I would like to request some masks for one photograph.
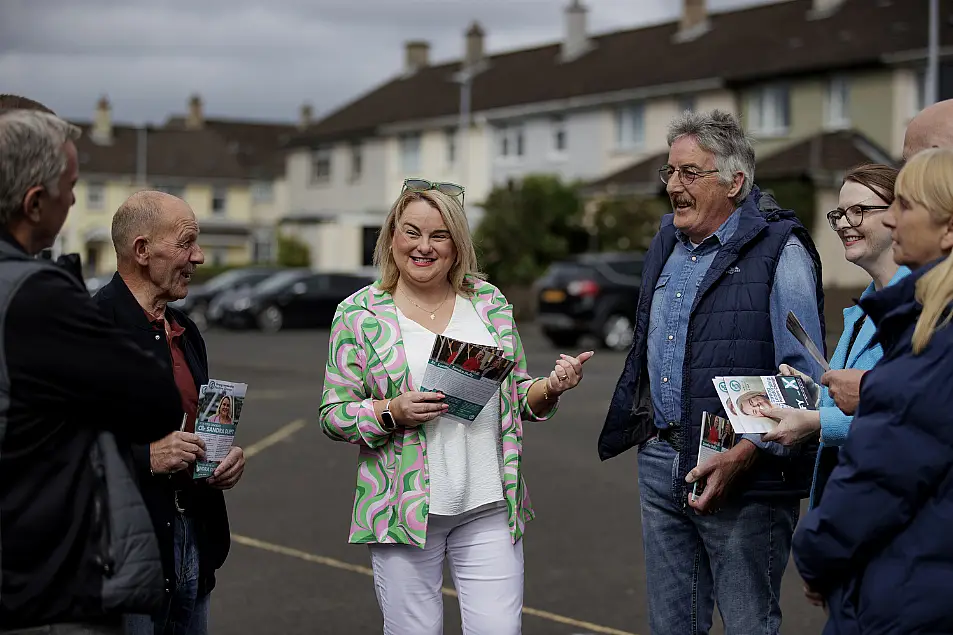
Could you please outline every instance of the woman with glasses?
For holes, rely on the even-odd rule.
[[[852,169],[844,177],[837,208],[827,214],[828,221],[842,242],[846,260],[864,269],[872,280],[862,295],[861,300],[896,282],[908,274],[909,270],[896,264],[893,257],[891,231],[883,222],[884,214],[894,199],[894,186],[897,175],[897,169],[886,165],[866,164]],[[838,448],[845,443],[851,424],[851,418],[839,410],[825,387],[821,392],[818,410],[773,409],[765,413],[779,421],[779,426],[773,431],[764,435],[763,440],[792,445],[820,434],[820,441],[810,501],[811,507],[816,506],[822,494],[826,481],[837,462]],[[852,369],[870,370],[884,355],[881,346],[873,340],[875,328],[858,304],[844,309],[844,329],[829,364],[832,370]],[[781,374],[791,374],[798,371],[782,364]]]
[[[930,149],[914,155],[896,178],[895,199],[881,221],[892,231],[894,259],[915,271],[894,285],[859,301],[877,327],[876,338],[884,347],[883,359],[865,375],[851,432],[819,504],[804,518],[793,539],[794,560],[804,580],[828,601],[830,617],[824,633],[906,634],[953,633],[953,610],[950,605],[950,590],[953,586],[953,416],[949,413],[953,395],[953,266],[953,149]]]
[[[334,317],[320,419],[324,432],[332,439],[359,446],[357,486],[349,542],[369,544],[378,600],[383,614],[385,635],[426,635],[443,633],[442,587],[445,556],[459,596],[464,633],[519,634],[524,584],[522,538],[525,523],[534,517],[521,472],[523,421],[547,420],[555,411],[560,395],[578,384],[591,351],[575,357],[561,355],[548,377],[530,377],[511,306],[497,288],[482,279],[462,203],[463,187],[409,178],[385,221],[374,252],[380,278],[341,303]],[[517,366],[502,382],[498,398],[491,398],[472,422],[464,424],[443,416],[449,409],[443,394],[422,390],[429,357],[439,334],[464,342],[500,348]]]

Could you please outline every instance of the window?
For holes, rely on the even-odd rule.
[[[696,108],[696,99],[694,95],[682,95],[678,101],[678,112],[681,113],[688,111],[689,112],[694,112]]]
[[[567,148],[567,142],[565,122],[564,117],[560,116],[552,117],[551,123],[552,135],[552,150],[554,154],[564,154]]]
[[[361,144],[358,142],[351,145],[351,173],[350,177],[351,181],[356,181],[361,178],[363,166],[363,153]]]
[[[827,85],[825,99],[825,124],[828,129],[843,129],[849,127],[850,123],[849,110],[849,93],[850,85],[847,77],[839,76],[830,79]]]
[[[227,189],[220,187],[215,187],[213,190],[211,208],[213,214],[220,215],[225,214],[227,205]]]
[[[749,128],[755,134],[763,136],[782,136],[786,134],[790,125],[790,96],[788,87],[784,85],[774,85],[762,87],[750,93],[748,98]]]
[[[381,228],[379,227],[368,226],[363,228],[362,239],[362,266],[372,266],[374,253]]]
[[[406,174],[419,172],[420,168],[420,149],[421,139],[419,133],[403,135],[400,138],[400,158],[402,171]]]
[[[456,163],[457,147],[457,131],[454,129],[447,129],[445,132],[445,138],[446,160],[447,165],[453,165]]]
[[[273,201],[274,194],[273,189],[273,183],[265,181],[261,181],[259,182],[254,182],[251,187],[252,198],[254,203],[269,203]]]
[[[180,186],[162,185],[155,185],[154,188],[157,191],[163,192],[181,199],[184,199],[185,192],[184,187]]]
[[[499,156],[514,158],[524,156],[524,134],[522,125],[512,125],[510,126],[502,126],[498,129],[499,151]]]
[[[331,175],[332,159],[330,147],[323,147],[315,150],[312,155],[311,172],[311,183],[325,183],[330,181]]]
[[[269,263],[273,262],[274,253],[273,252],[273,244],[274,242],[270,233],[263,233],[256,235],[253,245],[253,261],[256,263]]]
[[[87,196],[86,205],[89,210],[100,210],[104,209],[104,185],[101,183],[91,183],[93,182],[87,184]]]
[[[214,267],[220,267],[225,265],[227,260],[227,248],[215,248],[211,250],[211,265]]]
[[[643,147],[645,142],[645,120],[644,104],[639,103],[623,107],[616,110],[615,115],[616,139],[617,147],[621,149],[639,149]]]

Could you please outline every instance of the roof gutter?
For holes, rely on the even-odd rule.
[[[548,101],[496,108],[473,112],[477,119],[486,122],[503,121],[551,114],[566,113],[566,111],[591,109],[658,97],[720,89],[725,87],[725,81],[720,78],[705,79],[650,86],[607,93],[601,93]],[[459,112],[444,116],[382,125],[376,129],[377,135],[384,136],[435,128],[452,127],[459,123]]]
[[[882,55],[880,59],[885,65],[900,65],[912,62],[926,61],[928,57],[928,48],[920,48],[911,50],[892,53]],[[953,46],[939,47],[939,58],[953,57]]]

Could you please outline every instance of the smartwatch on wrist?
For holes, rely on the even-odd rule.
[[[384,409],[381,413],[381,419],[382,421],[381,426],[384,431],[388,432],[392,432],[396,430],[397,426],[396,422],[390,410],[390,404],[392,400],[388,399],[385,405]]]

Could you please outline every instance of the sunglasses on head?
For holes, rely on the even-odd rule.
[[[431,190],[436,190],[444,194],[452,197],[461,196],[461,205],[463,205],[463,201],[465,190],[463,186],[457,184],[446,182],[433,182],[425,179],[415,178],[409,178],[404,180],[402,191],[423,192]]]

